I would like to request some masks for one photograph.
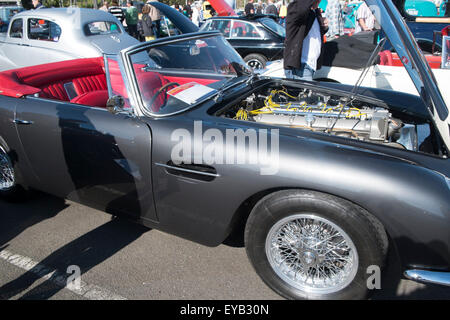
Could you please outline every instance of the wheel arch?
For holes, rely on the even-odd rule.
[[[399,258],[398,251],[394,241],[392,240],[392,236],[389,230],[374,213],[370,212],[364,205],[342,196],[325,191],[301,187],[279,187],[262,190],[251,195],[243,201],[233,215],[230,226],[230,231],[228,236],[224,242],[225,244],[242,247],[243,245],[245,226],[251,212],[257,203],[266,197],[276,192],[281,191],[289,190],[318,192],[344,200],[362,209],[362,213],[378,228],[382,228],[384,232],[383,236],[387,251],[389,247],[393,247],[393,251],[395,254],[396,258]]]

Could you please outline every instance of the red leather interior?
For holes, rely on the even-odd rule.
[[[39,93],[41,97],[55,99],[69,102],[69,98],[64,87],[64,83],[73,82],[76,91],[79,95],[92,90],[106,90],[106,81],[103,64],[103,57],[96,58],[78,59],[27,67],[0,72],[0,93],[6,95],[14,97],[19,97],[31,94]]]
[[[108,92],[107,90],[97,90],[95,91],[87,92],[80,95],[74,98],[69,102],[79,104],[103,108],[106,108],[106,103],[109,97]]]
[[[169,82],[175,82],[181,85],[187,83],[191,82],[195,82],[199,84],[206,85],[219,81],[219,79],[215,79],[197,78],[180,77],[174,76],[169,76],[165,75],[164,78]]]
[[[88,105],[99,107],[106,107],[106,102],[108,98],[107,85],[102,56],[97,58],[77,59],[28,67],[0,72],[0,94],[15,97],[21,97],[27,95],[39,93],[40,97]],[[170,76],[164,77],[160,73],[145,71],[142,66],[135,64],[135,70],[144,103],[146,107],[161,87],[170,82],[175,82],[179,84],[194,82],[205,85],[218,81],[220,79],[212,79]],[[117,62],[109,61],[110,80],[113,94],[123,96],[127,105],[129,107],[128,95]],[[163,91],[153,103],[152,110],[157,113],[167,96]],[[64,85],[72,83],[77,96],[70,100]]]
[[[102,74],[92,75],[93,76],[88,76],[77,78],[72,81],[76,92],[79,96],[87,92],[89,92],[99,90],[107,90],[107,86],[105,74],[103,72]]]
[[[154,72],[143,71],[141,66],[135,64],[135,72],[142,98],[145,106],[149,108],[150,101],[161,87],[169,82],[158,73]],[[156,99],[151,107],[154,112],[160,111],[159,110],[164,101],[164,94],[160,94]]]

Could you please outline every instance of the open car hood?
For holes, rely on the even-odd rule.
[[[364,0],[370,8],[392,45],[394,47],[420,95],[436,127],[439,131],[448,151],[450,151],[450,121],[449,110],[439,90],[436,80],[417,43],[398,10],[391,0]]]
[[[180,30],[183,34],[188,33],[198,32],[199,28],[190,20],[184,15],[178,11],[171,7],[163,3],[155,1],[147,2],[147,3],[155,7],[173,23],[178,30]]]

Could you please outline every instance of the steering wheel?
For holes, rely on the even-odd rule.
[[[167,95],[165,96],[163,104],[160,106],[158,110],[155,110],[154,105],[153,105],[156,100],[158,97],[162,92],[166,92],[167,94],[167,89],[171,86],[179,86],[179,84],[175,82],[169,82],[161,87],[161,88],[157,90],[153,97],[151,99],[149,103],[149,107],[150,105],[152,109],[152,111],[156,112],[164,107],[167,101]]]

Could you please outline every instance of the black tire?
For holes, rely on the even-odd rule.
[[[28,196],[28,192],[21,186],[16,182],[18,181],[17,172],[14,168],[13,162],[12,162],[10,157],[3,147],[0,146],[0,197],[8,201],[13,202],[19,202],[25,200]],[[2,184],[2,182],[5,182],[5,174],[11,176],[11,181],[7,183],[11,186]]]
[[[245,62],[253,69],[262,69],[266,67],[267,59],[266,57],[260,54],[248,54],[244,59]]]
[[[372,275],[367,273],[368,267],[374,265],[383,268],[388,247],[388,238],[381,223],[365,210],[350,202],[333,196],[313,191],[299,190],[284,190],[270,194],[259,201],[253,209],[247,221],[245,232],[245,242],[247,254],[256,272],[269,287],[282,296],[289,299],[364,299],[368,297],[370,292],[367,286],[367,278]],[[269,234],[274,234],[271,230],[283,230],[275,227],[291,218],[308,215],[327,221],[339,227],[351,241],[357,253],[357,263],[351,264],[349,268],[353,268],[353,276],[348,277],[348,283],[342,283],[343,288],[336,287],[334,292],[323,293],[304,289],[294,286],[277,274],[269,261],[266,251],[266,240]],[[305,248],[301,237],[301,248],[292,249],[289,254],[296,257],[291,263],[285,265],[291,265],[294,260],[299,267],[309,272],[314,269],[306,266],[299,256],[305,257],[309,248]],[[274,246],[281,253],[286,252],[278,244]],[[326,274],[326,269],[322,268],[322,273]]]

